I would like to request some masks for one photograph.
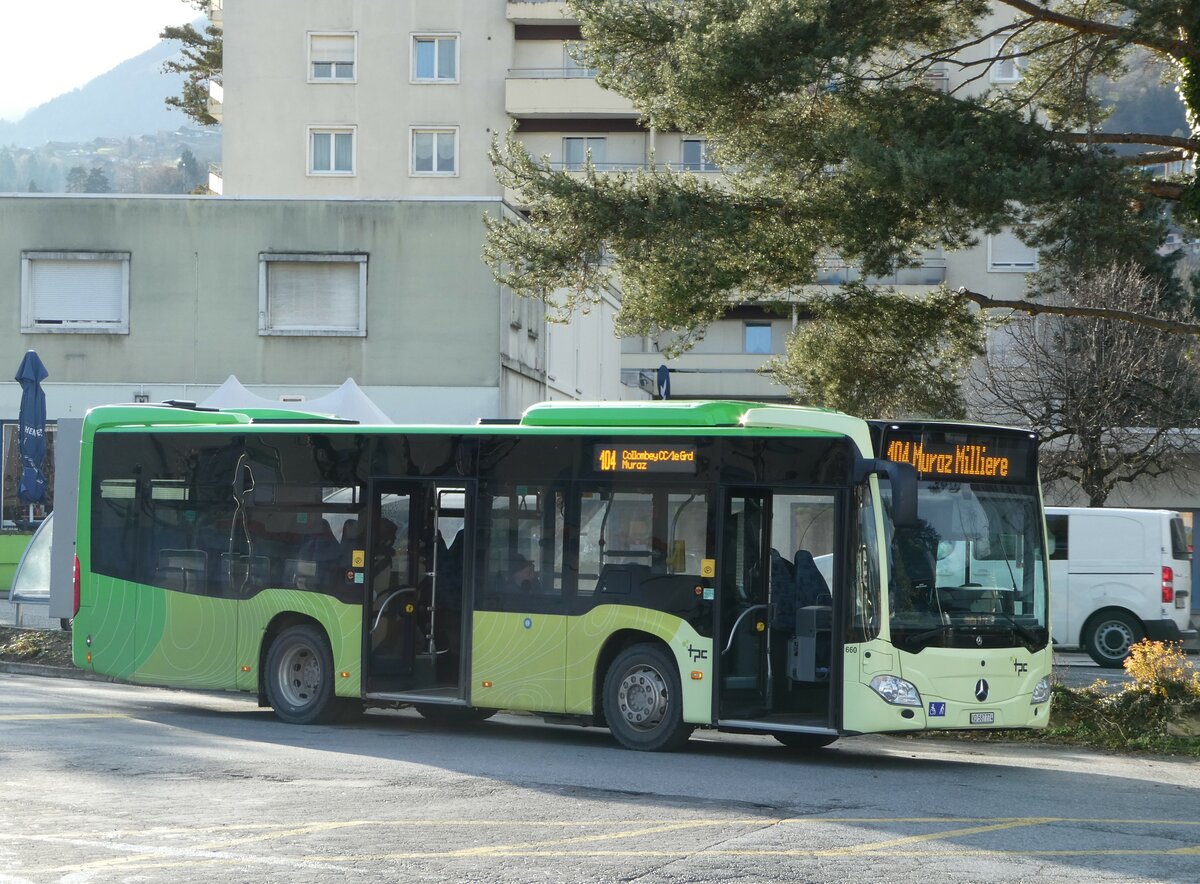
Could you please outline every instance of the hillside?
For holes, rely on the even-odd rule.
[[[181,90],[182,76],[162,73],[162,62],[178,53],[177,43],[161,42],[152,48],[128,60],[79,88],[48,101],[28,113],[19,122],[0,121],[0,145],[34,147],[50,142],[83,142],[98,138],[124,138],[176,129],[191,122],[179,111],[167,108],[163,99]]]

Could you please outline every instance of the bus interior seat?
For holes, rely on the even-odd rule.
[[[311,559],[287,559],[284,564],[283,579],[284,586],[305,589],[314,588],[319,585],[322,570],[321,563]]]
[[[205,593],[207,581],[207,555],[204,551],[196,549],[161,549],[158,554],[158,560],[155,573],[155,584],[161,587],[194,594]]]
[[[265,587],[270,580],[271,570],[271,560],[268,556],[231,553],[221,553],[220,558],[220,582],[227,592],[238,595],[246,594]]]
[[[794,559],[794,571],[797,589],[797,606],[802,607],[832,603],[832,594],[810,551],[802,549],[796,552]],[[822,600],[828,598],[828,603]]]

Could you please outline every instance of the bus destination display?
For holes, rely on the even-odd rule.
[[[920,435],[909,437],[892,437],[888,442],[885,451],[887,460],[912,464],[921,476],[930,477],[1027,481],[1029,473],[1029,447],[1016,441],[1004,440],[994,437],[987,438],[933,439]]]
[[[694,474],[696,470],[696,447],[692,445],[619,445],[598,445],[594,447],[594,470],[603,473],[683,473]]]

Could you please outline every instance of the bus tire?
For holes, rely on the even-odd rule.
[[[332,653],[327,639],[320,629],[310,624],[301,624],[284,629],[273,641],[267,654],[264,683],[268,701],[278,718],[290,724],[315,724],[335,720],[343,709],[334,695]]]
[[[1098,612],[1087,621],[1084,628],[1084,647],[1091,658],[1100,666],[1106,668],[1121,668],[1124,661],[1129,655],[1131,647],[1145,637],[1145,632],[1140,622],[1132,616],[1119,610],[1111,609]]]
[[[771,735],[781,744],[794,752],[804,753],[818,750],[831,744],[839,738],[835,735],[831,735],[795,732],[778,732]]]
[[[660,645],[644,643],[629,646],[616,657],[606,673],[603,690],[603,711],[608,726],[615,739],[627,748],[644,751],[674,751],[684,747],[694,727],[682,721],[682,694],[680,680],[675,662]]]
[[[449,726],[464,725],[485,721],[495,715],[498,710],[463,706],[436,704],[415,704],[416,711],[424,718],[432,723]]]

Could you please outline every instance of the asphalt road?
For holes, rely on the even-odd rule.
[[[810,756],[794,756],[767,737],[701,734],[677,755],[642,754],[618,749],[605,731],[546,725],[528,716],[504,715],[470,729],[440,730],[409,712],[371,713],[353,726],[299,727],[282,724],[245,697],[0,673],[0,882],[470,881],[693,882],[766,881],[1194,882],[1200,879],[1200,766],[1192,760],[1117,757],[1032,747],[873,737],[847,739]]]

